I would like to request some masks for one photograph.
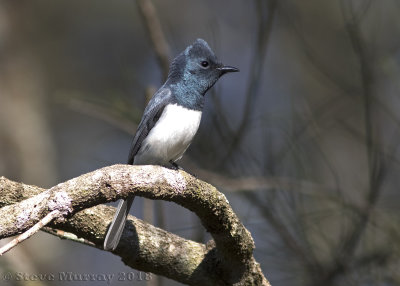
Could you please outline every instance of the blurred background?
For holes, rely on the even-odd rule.
[[[166,63],[197,38],[205,38],[223,63],[240,68],[240,72],[223,77],[206,96],[206,104],[199,132],[181,163],[186,170],[215,185],[227,196],[233,208],[254,237],[256,248],[254,254],[272,285],[322,285],[400,285],[400,196],[399,192],[400,126],[400,0],[344,0],[340,1],[250,0],[189,1],[185,0],[51,1],[0,1],[0,174],[14,180],[47,188],[84,173],[115,163],[125,163],[133,135],[148,99],[165,79]],[[109,285],[146,285],[135,276],[133,281],[116,281],[122,273],[139,273],[127,267],[114,255],[41,232],[0,258],[0,273],[55,274],[66,272],[116,275]],[[136,199],[131,213],[171,232],[203,243],[210,239],[197,218],[189,211],[173,204]],[[108,285],[106,281],[17,281],[13,279],[4,285]],[[154,276],[147,285],[181,285],[175,281]]]

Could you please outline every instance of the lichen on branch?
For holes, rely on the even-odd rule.
[[[10,181],[4,177],[0,177],[0,238],[12,236],[26,231],[51,212],[57,210],[60,215],[49,226],[71,232],[89,241],[101,249],[107,227],[116,209],[98,204],[118,200],[133,195],[155,200],[164,200],[174,202],[194,212],[200,219],[203,225],[215,240],[205,245],[187,240],[130,216],[120,243],[114,253],[120,256],[126,264],[136,269],[155,273],[191,285],[269,285],[258,264],[253,257],[254,243],[250,234],[233,211],[225,196],[212,186],[182,171],[177,171],[157,166],[112,165],[80,176],[59,184],[47,190]]]

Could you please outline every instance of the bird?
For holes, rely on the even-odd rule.
[[[205,94],[217,81],[223,75],[232,72],[239,72],[238,68],[223,65],[218,59],[206,41],[202,39],[197,39],[175,58],[171,63],[166,81],[148,102],[132,142],[127,164],[136,165],[159,165],[177,170],[181,167],[176,163],[183,155],[191,143],[199,127],[205,100]],[[121,237],[129,211],[134,199],[134,195],[124,200],[121,200],[104,240],[104,250],[115,250]]]

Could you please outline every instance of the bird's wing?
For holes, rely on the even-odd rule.
[[[171,102],[172,97],[170,88],[162,88],[157,91],[149,102],[144,112],[143,116],[139,125],[132,143],[128,159],[128,164],[133,164],[134,158],[140,148],[143,141],[147,136],[152,128],[153,128],[160,117],[166,105]]]

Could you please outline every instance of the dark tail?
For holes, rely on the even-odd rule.
[[[134,198],[135,197],[131,197],[126,200],[122,200],[119,204],[117,210],[115,214],[104,241],[104,250],[114,250],[117,246],[121,237],[129,211],[133,202]]]

